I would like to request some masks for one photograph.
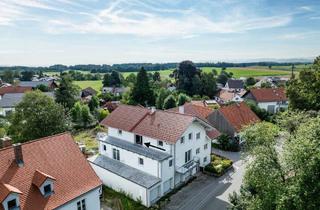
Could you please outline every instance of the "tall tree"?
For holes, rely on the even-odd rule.
[[[5,82],[13,84],[14,80],[14,72],[10,70],[5,70],[1,76],[1,77],[4,83]]]
[[[150,87],[149,83],[149,79],[147,73],[143,67],[142,67],[137,76],[137,79],[135,84],[133,88],[131,93],[131,97],[133,101],[135,104],[139,104],[147,106],[153,105],[154,103],[154,95],[153,91]]]
[[[32,71],[23,71],[21,72],[21,76],[20,80],[23,81],[31,81],[33,76],[34,76],[34,72]]]
[[[201,75],[201,85],[202,91],[201,89],[201,94],[210,97],[208,98],[213,98],[214,96],[217,92],[217,86],[215,76],[212,72],[206,73],[207,72],[202,72]]]
[[[224,85],[226,84],[228,79],[232,77],[232,74],[225,71],[226,70],[221,70],[221,71],[217,79],[217,82]]]
[[[176,101],[174,96],[173,95],[169,95],[165,100],[163,105],[163,109],[168,109],[176,107]]]
[[[198,94],[199,86],[198,88],[200,77],[201,69],[198,69],[192,61],[185,61],[181,62],[176,70],[174,70],[172,76],[175,78],[177,89],[185,92],[189,95]],[[197,78],[194,77],[198,76],[197,77]]]
[[[156,104],[155,104],[157,109],[162,109],[163,107],[164,102],[165,100],[171,93],[170,91],[164,88],[160,88],[160,90],[158,92],[156,100]]]
[[[112,71],[110,77],[110,86],[115,87],[119,87],[121,86],[121,82],[120,73],[117,71]]]
[[[102,82],[104,87],[110,87],[111,86],[110,83],[110,75],[111,74],[108,73],[104,74],[103,81]]]
[[[289,104],[290,108],[294,109],[307,110],[320,110],[320,92],[319,94],[320,86],[320,65],[316,64],[319,63],[315,60],[314,64],[311,68],[302,70],[299,74],[299,78],[295,79],[291,79],[288,83],[286,91],[289,99]]]
[[[68,128],[68,121],[66,116],[64,110],[63,106],[54,102],[52,98],[39,91],[33,91],[26,94],[21,102],[17,105],[10,121],[9,133],[13,138],[14,142],[22,142],[55,134],[66,131]]]
[[[156,83],[156,81],[160,82],[161,81],[161,77],[159,72],[157,70],[155,73],[154,71],[153,77],[153,81],[155,81]]]
[[[59,86],[55,91],[55,96],[56,102],[61,104],[68,110],[70,110],[78,99],[80,95],[80,89],[78,86],[73,84],[72,81],[71,77],[68,75],[63,75],[62,74],[61,79]]]

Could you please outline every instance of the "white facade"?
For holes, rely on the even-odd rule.
[[[125,144],[136,144],[136,134],[110,127],[108,129],[108,135],[98,137],[100,142],[99,147],[100,155],[113,159],[119,159],[121,163],[154,177],[160,181],[151,186],[146,187],[132,180],[126,178],[91,162],[92,167],[105,185],[114,189],[114,190],[124,192],[135,200],[140,200],[142,204],[148,207],[152,205],[161,197],[170,191],[176,186],[180,185],[186,181],[199,170],[199,167],[203,167],[210,163],[211,145],[210,140],[206,135],[205,127],[197,121],[193,121],[184,132],[182,136],[183,140],[179,138],[176,143],[171,143],[145,136],[142,136],[141,146],[151,153],[156,151],[161,153],[168,157],[162,159],[158,159],[146,154],[145,156],[138,152],[117,146],[105,140],[110,137],[115,138],[119,141],[127,142]],[[144,143],[148,143],[161,149],[151,147],[147,149]],[[114,156],[114,149],[118,151],[119,155]]]
[[[280,109],[281,108],[287,109],[288,107],[288,102],[283,102],[285,103],[279,102],[261,102],[257,103],[258,107],[260,107],[260,108],[265,110],[271,113],[277,113]]]
[[[14,107],[9,107],[7,108],[0,108],[0,115],[2,116],[6,116],[10,113],[11,113],[15,110]]]
[[[102,188],[98,187],[84,194],[65,204],[55,209],[56,210],[67,210],[78,209],[78,205],[79,203],[82,205],[84,201],[86,209],[87,210],[100,210],[100,199],[101,189]]]

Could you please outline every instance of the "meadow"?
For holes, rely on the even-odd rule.
[[[254,66],[250,67],[246,67],[244,68],[240,67],[228,68],[226,70],[227,72],[231,72],[233,73],[233,77],[237,78],[244,77],[251,77],[274,76],[289,76],[291,73],[291,66],[272,66],[270,70],[268,66]],[[95,81],[74,81],[76,82],[73,82],[82,88],[91,87],[98,91],[100,91],[102,87],[102,80],[99,80]],[[169,69],[167,70],[163,70],[159,71],[162,79],[173,79],[169,77],[171,73],[172,73],[173,69]],[[221,68],[211,67],[203,67],[201,68],[203,72],[211,72],[214,68],[218,73],[219,74],[221,70]],[[296,65],[296,70],[295,68],[296,73],[303,69],[307,67],[307,66],[303,64],[301,65]],[[130,74],[132,73],[137,74],[137,72],[123,72],[122,74],[125,78]],[[155,72],[153,71],[149,71],[153,73]],[[85,73],[90,73],[88,72],[82,72]],[[49,72],[49,74],[53,74],[51,73]]]

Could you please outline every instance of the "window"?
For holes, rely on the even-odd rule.
[[[143,158],[139,158],[139,163],[140,165],[144,165],[144,161]]]
[[[122,130],[118,130],[118,134],[121,135],[122,135]]]
[[[196,139],[200,139],[200,133],[199,131],[196,135]]]
[[[158,145],[161,146],[163,146],[163,141],[158,141]]]
[[[208,147],[208,144],[205,144],[204,147],[205,151]]]
[[[135,143],[138,144],[142,145],[142,137],[143,136],[137,135],[135,137]]]
[[[188,139],[191,140],[192,140],[192,133],[189,133],[188,135]]]
[[[8,209],[14,208],[18,206],[17,205],[16,199],[13,199],[7,202]]]
[[[196,154],[199,154],[200,152],[200,148],[197,148],[196,150]]]
[[[171,160],[173,159],[169,160],[169,167],[171,167],[173,163],[173,160]]]
[[[207,157],[204,157],[203,160],[204,163],[207,162]]]
[[[106,145],[103,145],[103,150],[106,151]]]
[[[189,151],[185,152],[185,163],[189,162],[191,159],[191,150],[187,150]]]
[[[52,191],[51,186],[50,184],[46,185],[44,187],[44,195],[48,195],[51,194]]]
[[[180,140],[180,143],[183,144],[184,142],[184,136],[182,136]]]
[[[83,200],[77,202],[77,210],[86,210],[86,204],[85,199],[81,199]]]
[[[113,149],[113,159],[118,160],[120,160],[120,153],[118,149]]]

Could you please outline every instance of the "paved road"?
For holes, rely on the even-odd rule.
[[[182,189],[177,193],[171,197],[171,200],[165,208],[167,210],[221,210],[225,209],[228,205],[228,195],[234,191],[239,191],[242,182],[242,178],[244,173],[244,162],[240,158],[240,154],[231,152],[225,152],[218,150],[213,149],[213,152],[229,158],[234,161],[234,169],[229,171],[229,172],[220,178],[216,178],[202,174],[190,184]]]

